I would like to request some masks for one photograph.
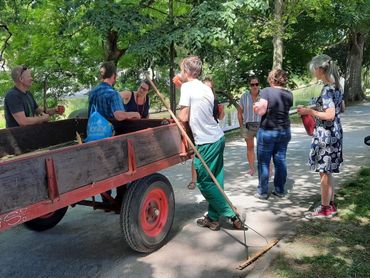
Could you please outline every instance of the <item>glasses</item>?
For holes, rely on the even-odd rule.
[[[251,83],[250,85],[251,87],[254,86],[259,86],[259,83]]]
[[[140,90],[145,91],[149,91],[149,88],[144,86],[140,86]]]

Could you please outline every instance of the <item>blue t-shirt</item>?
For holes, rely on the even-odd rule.
[[[89,105],[88,112],[90,116],[91,110],[91,106],[94,105],[96,106],[97,110],[101,115],[107,119],[111,119],[114,118],[114,112],[119,111],[126,111],[123,105],[122,100],[119,94],[113,87],[106,83],[102,82],[90,92],[89,97]]]

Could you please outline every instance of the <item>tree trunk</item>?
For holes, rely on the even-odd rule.
[[[127,50],[128,49],[119,49],[118,46],[118,40],[119,36],[117,31],[110,30],[108,32],[105,44],[105,53],[106,61],[113,61],[116,66],[120,58],[124,55]]]
[[[45,112],[47,108],[47,91],[48,87],[47,82],[48,78],[46,75],[43,81],[43,108]]]
[[[283,59],[283,41],[282,37],[284,30],[282,19],[283,12],[284,0],[275,0],[274,15],[275,22],[276,22],[279,27],[276,31],[275,35],[273,37],[273,69],[282,69]]]
[[[364,99],[365,97],[363,90],[361,81],[363,56],[365,38],[365,34],[360,32],[356,32],[355,30],[351,30],[349,34],[349,44],[346,62],[346,68],[345,83],[344,94],[345,100],[350,101],[358,101]]]
[[[169,69],[170,87],[170,107],[172,111],[176,111],[176,89],[172,81],[172,80],[174,76],[174,67],[175,61],[174,63],[175,57],[175,48],[174,43],[172,40],[170,43],[169,57],[170,71]],[[169,0],[168,9],[169,7],[169,21],[172,26],[173,22],[173,0]]]

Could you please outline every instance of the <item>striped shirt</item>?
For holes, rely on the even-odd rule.
[[[251,93],[248,91],[241,96],[239,103],[240,106],[243,110],[243,124],[251,122],[260,122],[261,118],[258,114],[254,113],[253,108],[253,104],[254,104]],[[257,98],[258,100],[259,96],[257,96]]]
[[[107,119],[114,118],[114,112],[119,111],[125,111],[122,100],[119,94],[113,87],[103,81],[101,84],[96,87],[90,92],[89,97],[89,105],[88,112],[90,116],[90,114],[92,105],[96,105],[97,110],[101,115]]]

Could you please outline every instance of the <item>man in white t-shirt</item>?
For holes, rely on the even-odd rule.
[[[223,154],[225,145],[225,141],[223,132],[213,116],[214,94],[210,88],[198,79],[202,71],[202,63],[199,57],[191,56],[184,59],[181,64],[181,79],[182,83],[180,101],[180,112],[178,116],[181,122],[188,122],[192,131],[197,149],[223,189],[224,179]],[[197,174],[197,185],[202,194],[209,203],[208,212],[204,217],[197,219],[197,224],[202,227],[206,227],[212,230],[220,230],[219,217],[222,215],[231,219],[235,228],[240,229],[242,225],[232,210],[202,164],[198,157],[194,157],[194,164]]]

